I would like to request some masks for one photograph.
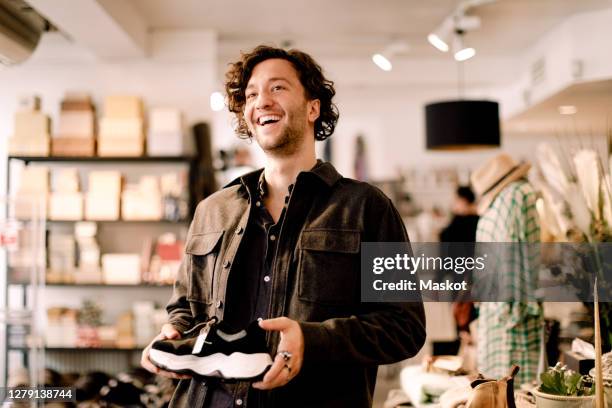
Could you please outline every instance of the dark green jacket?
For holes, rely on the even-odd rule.
[[[422,303],[361,303],[360,298],[360,242],[407,242],[408,238],[401,219],[391,202],[381,191],[367,184],[342,177],[330,163],[320,163],[312,170],[298,175],[287,209],[285,221],[279,237],[277,257],[274,263],[270,317],[286,316],[301,323],[305,344],[304,364],[302,370],[289,384],[268,393],[266,407],[371,407],[378,365],[396,362],[415,355],[425,342],[425,318]],[[246,185],[254,185],[260,174],[259,170],[242,177],[200,203],[188,234],[185,257],[174,287],[174,293],[167,307],[170,322],[182,332],[210,315],[223,319],[226,292],[233,290],[226,283],[243,236],[252,202]],[[180,382],[170,407],[202,407],[207,387],[205,382],[193,379]],[[269,348],[275,353],[279,338],[275,332],[268,337]]]

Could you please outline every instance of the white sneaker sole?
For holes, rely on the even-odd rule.
[[[264,373],[268,367],[272,365],[272,360],[269,354],[265,353],[248,354],[237,352],[233,353],[229,356],[221,353],[217,353],[204,357],[199,357],[195,355],[177,355],[155,349],[151,349],[149,355],[150,360],[156,365],[169,371],[180,372],[191,372],[203,376],[221,377],[227,379],[247,379],[256,377]]]

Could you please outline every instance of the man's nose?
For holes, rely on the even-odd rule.
[[[268,107],[272,104],[272,101],[270,93],[266,91],[263,91],[258,94],[255,106],[258,109],[260,109]]]

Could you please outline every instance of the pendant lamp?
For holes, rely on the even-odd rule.
[[[499,106],[497,102],[482,100],[454,100],[429,104],[425,106],[426,136],[426,146],[428,150],[456,150],[486,148],[494,148],[500,146]]]

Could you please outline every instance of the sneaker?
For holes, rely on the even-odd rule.
[[[267,349],[265,341],[265,331],[261,329],[256,321],[251,323],[247,329],[234,333],[225,330],[224,323],[219,323],[214,319],[198,325],[184,333],[185,338],[160,340],[153,343],[149,355],[151,362],[163,370],[206,377],[212,377],[230,380],[243,380],[256,379],[262,376],[272,364],[272,359]]]

